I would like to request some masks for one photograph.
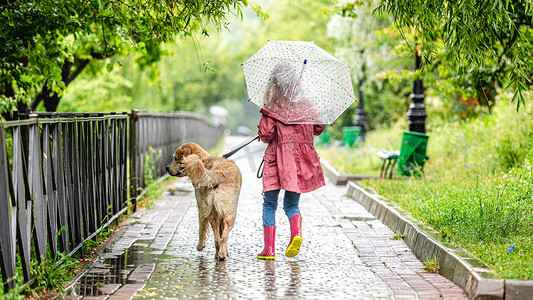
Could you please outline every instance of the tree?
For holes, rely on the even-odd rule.
[[[412,91],[413,61],[411,53],[405,53],[404,47],[400,47],[403,40],[398,31],[392,28],[393,18],[384,15],[380,16],[372,15],[372,11],[375,7],[375,0],[358,6],[345,7],[340,11],[338,6],[332,8],[333,15],[328,25],[328,36],[335,38],[335,55],[351,67],[351,75],[355,82],[362,80],[362,87],[354,86],[354,88],[361,88],[364,100],[364,108],[366,115],[366,123],[371,130],[381,125],[389,125],[404,117],[409,103],[407,95]],[[341,116],[341,122],[335,122],[335,126],[352,126],[356,104]],[[336,131],[341,134],[340,128]]]
[[[133,52],[138,54],[137,63],[141,66],[148,66],[158,62],[163,54],[161,44],[174,39],[176,35],[190,36],[195,31],[207,36],[211,31],[221,29],[227,25],[227,15],[231,13],[242,16],[243,7],[247,5],[247,0],[224,0],[220,1],[206,0],[181,1],[169,0],[154,1],[148,0],[125,1],[119,0],[37,0],[31,1],[16,0],[3,2],[0,7],[0,111],[7,119],[15,106],[21,111],[34,110],[42,102],[47,111],[55,111],[64,90],[79,74],[92,65],[95,72],[103,67],[96,62],[118,55],[125,55]],[[111,70],[115,64],[111,63],[105,66]]]
[[[191,34],[191,38],[181,38],[160,48],[165,54],[158,63],[141,70],[137,64],[131,63],[137,55],[115,56],[109,62],[121,61],[124,65],[115,68],[110,72],[104,71],[93,77],[90,65],[86,70],[75,82],[71,84],[62,99],[58,111],[99,111],[103,109],[121,111],[136,108],[156,111],[187,110],[203,113],[207,113],[211,105],[220,105],[229,110],[227,127],[233,130],[240,125],[256,128],[260,117],[258,106],[249,102],[241,65],[270,39],[313,40],[322,47],[327,49],[331,44],[326,36],[326,26],[330,17],[323,12],[331,4],[331,0],[275,0],[253,10],[244,10],[242,18],[235,16],[228,17],[228,28],[204,38],[200,38],[200,33]]]
[[[445,62],[451,66],[455,75],[462,78],[476,90],[479,101],[490,106],[494,103],[497,88],[501,86],[511,87],[516,90],[512,101],[516,101],[517,109],[526,102],[523,93],[533,85],[531,66],[533,62],[533,23],[532,16],[533,0],[460,0],[456,1],[440,0],[398,0],[396,1],[382,1],[376,12],[392,14],[399,29],[414,33],[415,42],[422,45],[424,57],[430,67]]]

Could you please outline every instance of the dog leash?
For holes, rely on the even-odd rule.
[[[224,158],[228,158],[246,146],[252,142],[259,139],[259,136],[257,136],[252,139],[239,146],[238,147],[223,155],[221,156]]]
[[[256,177],[260,179],[261,177],[262,179],[263,174],[263,170],[264,160],[263,158],[260,164],[257,172]]]

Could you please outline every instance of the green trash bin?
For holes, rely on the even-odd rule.
[[[423,167],[427,159],[426,152],[427,149],[428,135],[423,133],[408,131],[404,131],[403,134],[401,147],[400,152],[398,159],[398,172],[402,175],[409,176],[413,174],[419,176],[423,169]]]
[[[329,143],[330,139],[330,134],[326,131],[323,132],[323,133],[318,136],[318,140],[316,144],[318,146],[327,145]]]
[[[343,137],[344,145],[350,147],[356,147],[357,145],[356,141],[359,136],[360,136],[361,132],[361,128],[358,126],[354,126],[352,127],[343,127]]]

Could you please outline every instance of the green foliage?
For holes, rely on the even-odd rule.
[[[339,16],[346,17],[356,19],[358,15],[358,11],[360,6],[364,5],[364,1],[355,1],[353,2],[343,3],[342,5],[338,5],[338,4],[334,5],[330,10],[331,13],[341,15]]]
[[[326,34],[327,26],[330,18],[327,14],[327,10],[333,1],[323,0],[316,1],[310,0],[301,0],[297,1],[287,0],[272,1],[265,9],[270,13],[270,18],[264,22],[264,26],[261,26],[258,31],[259,36],[254,39],[257,46],[261,46],[268,40],[297,40],[312,41],[325,50],[330,52],[333,50],[331,40]],[[252,55],[258,48],[251,48],[248,57]]]
[[[362,183],[376,191],[437,231],[448,240],[456,243],[481,259],[503,277],[518,279],[533,278],[533,264],[530,259],[533,254],[533,247],[530,242],[533,225],[531,211],[533,207],[533,176],[531,170],[533,162],[533,122],[531,109],[524,108],[518,113],[510,103],[511,95],[505,92],[489,114],[482,110],[478,117],[458,119],[453,122],[443,122],[436,114],[444,103],[433,98],[428,109],[428,154],[431,158],[426,162],[424,179],[367,180]],[[333,147],[317,149],[321,157],[332,164],[339,170],[346,173],[377,174],[381,163],[376,154],[379,149],[399,149],[401,140],[401,129],[406,127],[404,120],[387,129],[380,129],[369,132],[362,149],[347,149]],[[357,156],[356,153],[369,153],[365,156]]]
[[[328,35],[334,39],[335,56],[351,66],[351,72],[359,97],[363,97],[366,116],[366,123],[370,130],[386,125],[393,124],[404,116],[410,102],[408,96],[412,89],[412,80],[414,76],[412,53],[399,46],[403,41],[399,32],[392,27],[392,18],[385,16],[372,16],[372,10],[374,6],[370,0],[365,4],[356,0],[355,5],[348,8],[353,12],[346,17],[333,15],[328,25]],[[331,131],[333,138],[340,139],[340,135],[344,126],[352,126],[354,120],[357,104],[353,104],[335,123]],[[347,9],[349,6],[341,6]],[[334,13],[339,11],[335,8]],[[344,12],[339,12],[342,16]]]
[[[376,10],[377,14],[387,13],[394,17],[395,23],[403,33],[408,42],[423,45],[418,51],[422,52],[427,62],[432,66],[447,65],[452,77],[462,81],[475,90],[479,101],[490,106],[494,105],[495,90],[503,86],[512,86],[515,91],[513,98],[518,108],[526,102],[523,94],[528,91],[533,82],[529,68],[532,62],[533,43],[532,16],[533,1],[494,1],[472,0],[448,1],[382,1]]]
[[[423,264],[423,269],[431,273],[439,273],[440,271],[440,267],[437,259],[435,258],[427,260],[426,260],[422,262]]]
[[[99,246],[99,242],[94,240],[86,240],[83,245],[83,249],[84,253],[91,252],[97,247]]]
[[[94,78],[87,76],[80,76],[74,83],[69,86],[58,106],[58,111],[77,111],[81,109],[85,112],[90,112],[127,111],[131,109],[130,104],[133,98],[128,93],[122,92],[133,89],[132,82],[123,77],[119,72],[111,72],[103,71],[102,76],[98,76]]]
[[[158,153],[153,147],[149,146],[149,153],[145,154],[145,160],[143,168],[143,171],[145,183],[147,186],[155,181],[154,175],[155,171],[155,166],[158,160],[161,159],[161,149]]]
[[[376,153],[373,148],[366,147],[362,148],[350,148],[342,146],[330,146],[326,148],[316,147],[320,157],[336,167],[341,173],[357,174],[379,175],[379,171],[381,166],[381,160],[374,154]]]
[[[217,11],[212,6],[213,16],[205,16],[205,22],[192,18],[187,28],[178,32],[178,37],[169,35],[156,39],[162,43],[150,43],[149,29],[141,31],[146,35],[144,40],[131,43],[122,43],[107,55],[99,55],[97,59],[89,55],[78,79],[68,84],[68,90],[61,89],[62,97],[57,110],[65,111],[125,111],[133,109],[141,109],[157,111],[179,110],[205,113],[211,105],[222,103],[231,109],[231,120],[227,120],[231,129],[244,125],[254,130],[259,118],[250,118],[250,114],[259,116],[257,107],[247,101],[246,87],[240,65],[269,39],[313,40],[323,48],[331,50],[331,44],[325,33],[329,17],[323,11],[332,1],[313,1],[309,0],[295,1],[280,0],[268,2],[263,6],[251,5],[252,10],[242,10],[240,4],[233,8],[235,15],[225,20],[224,11]],[[69,45],[85,54],[103,52],[91,50],[90,45],[112,44],[115,39],[127,39],[128,35],[117,34],[106,27],[106,41],[102,37],[102,25],[97,23],[95,32],[88,35],[79,34],[71,38]],[[199,36],[226,26],[228,21],[231,25],[231,31],[218,31],[217,35],[206,37]],[[226,3],[246,3],[238,1],[217,1],[209,4],[217,7]],[[36,81],[33,95],[41,92],[42,82]],[[41,109],[49,109],[41,103],[39,107],[34,100],[30,106]],[[116,29],[127,16],[121,16],[116,22]],[[77,65],[72,65],[71,72],[77,70]],[[179,5],[195,5],[194,1]],[[12,101],[7,110],[17,103]],[[149,26],[144,23],[139,30]],[[274,17],[269,19],[266,11]],[[244,18],[245,24],[237,21]],[[17,96],[22,91],[17,88]],[[164,45],[163,40],[171,42]]]
[[[30,293],[39,293],[43,291],[61,290],[64,284],[72,279],[75,275],[75,270],[79,268],[79,261],[76,259],[68,256],[64,253],[58,253],[57,259],[39,263],[35,260],[31,260],[31,274],[32,278],[35,278],[35,287]]]
[[[259,8],[254,6],[260,12],[258,17],[255,11],[247,10],[243,11],[243,22],[237,22],[238,17],[229,18],[229,28],[204,38],[197,34],[176,38],[173,43],[169,43],[160,48],[165,54],[158,63],[142,68],[135,63],[138,54],[134,53],[124,56],[116,56],[102,63],[114,65],[113,71],[105,70],[101,73],[86,72],[69,86],[60,105],[61,110],[78,111],[105,109],[113,111],[119,111],[135,109],[158,111],[193,111],[206,114],[211,105],[219,105],[225,107],[230,113],[227,119],[227,127],[233,130],[242,125],[254,131],[259,121],[259,107],[249,102],[241,65],[270,39],[312,40],[323,48],[331,50],[331,39],[325,35],[330,17],[323,12],[332,2],[304,0],[294,1],[271,1]],[[273,17],[264,19],[264,12],[268,12]],[[102,101],[107,97],[110,101]]]
[[[392,238],[392,240],[400,240],[404,239],[404,235],[400,234],[395,234]]]
[[[381,194],[411,213],[414,217],[427,223],[444,237],[458,244],[480,258],[498,272],[502,277],[520,279],[533,277],[530,258],[533,252],[530,242],[533,225],[533,219],[530,212],[533,207],[531,183],[533,179],[531,175],[531,157],[523,165],[499,176],[488,176],[471,179],[455,171],[451,171],[458,179],[451,178],[444,180],[431,179],[403,181],[366,182]],[[505,250],[511,244],[517,245],[518,249],[512,256]],[[509,268],[510,265],[523,266],[516,268]]]
[[[109,236],[113,234],[114,231],[113,230],[111,227],[112,226],[108,226],[104,228],[103,228],[99,235],[98,236],[98,241],[101,241],[99,242],[106,240]],[[121,216],[125,216],[127,215],[123,215]],[[121,221],[117,222],[120,223],[120,222]],[[120,220],[120,217],[119,218]]]
[[[161,185],[154,183],[156,182],[155,173],[155,167],[156,163],[161,157],[161,151],[158,152],[150,146],[149,149],[150,152],[145,155],[145,160],[143,168],[144,179],[145,183],[145,193],[143,198],[149,201],[148,206],[152,205],[150,200],[154,200],[158,198],[161,193]]]
[[[524,101],[523,94],[532,85],[531,74],[524,66],[531,65],[531,45],[532,39],[530,2],[508,1],[506,6],[497,4],[498,8],[492,11],[492,4],[496,5],[497,1],[486,5],[484,1],[466,0],[452,3],[448,1],[439,2],[371,1],[350,1],[332,7],[330,11],[339,15],[333,16],[328,28],[328,34],[334,37],[336,53],[340,57],[346,57],[358,79],[364,78],[362,89],[367,117],[367,123],[371,129],[394,123],[404,115],[410,102],[408,96],[412,92],[411,83],[417,77],[422,76],[426,91],[426,108],[432,109],[427,100],[439,101],[439,110],[434,110],[434,121],[449,121],[472,118],[487,112],[486,107],[492,108],[498,96],[507,88],[515,92],[513,99],[519,107]],[[413,57],[414,52],[423,55],[425,59],[421,70],[414,72]],[[339,135],[339,128],[348,124],[350,119],[346,115],[340,127],[332,129]],[[347,114],[353,115],[353,110],[347,110]]]
[[[52,259],[48,248],[48,260],[39,262],[34,256],[30,260],[30,277],[34,280],[32,285],[25,285],[20,254],[17,252],[15,275],[13,279],[15,283],[15,288],[5,292],[4,289],[0,287],[0,299],[23,299],[27,298],[32,299],[51,291],[61,291],[65,283],[73,279],[76,274],[76,270],[80,268],[80,263],[78,259],[69,256],[64,252],[58,252],[56,257]],[[35,251],[32,244],[32,252]],[[0,277],[4,282],[6,280]]]
[[[519,114],[509,102],[501,99],[494,108],[492,114],[481,115],[476,119],[431,125],[429,133],[428,153],[430,157],[425,166],[425,176],[423,180],[408,179],[364,181],[365,184],[407,211],[414,217],[426,223],[447,239],[458,244],[484,261],[503,277],[516,279],[533,278],[533,264],[529,258],[533,255],[533,248],[530,241],[533,230],[533,218],[531,214],[533,207],[533,175],[531,171],[533,162],[533,143],[531,110],[524,108]],[[517,248],[509,253],[508,249],[512,244]]]
[[[43,99],[46,110],[55,110],[58,101],[66,87],[75,78],[93,61],[131,53],[137,53],[136,61],[142,67],[152,65],[158,61],[164,53],[160,46],[164,43],[173,40],[177,34],[188,36],[198,31],[207,36],[212,29],[218,30],[226,26],[226,16],[231,12],[241,18],[246,0],[204,1],[191,1],[179,2],[170,0],[160,1],[140,1],[126,2],[110,0],[87,1],[69,0],[67,1],[12,1],[0,5],[0,44],[4,45],[0,48],[0,99],[2,103],[2,113],[9,111],[18,102],[31,103],[30,107],[34,109]],[[109,70],[115,66],[107,62],[102,64],[92,64],[94,72],[104,67]]]

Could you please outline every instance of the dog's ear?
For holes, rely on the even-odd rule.
[[[191,154],[183,158],[183,162],[186,173],[186,175],[194,181],[194,180],[198,180],[204,174],[205,169],[203,164],[199,156],[195,154]]]
[[[189,145],[183,145],[180,149],[180,154],[181,158],[187,157],[188,156],[194,153],[193,152],[193,151]]]

